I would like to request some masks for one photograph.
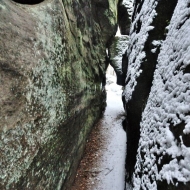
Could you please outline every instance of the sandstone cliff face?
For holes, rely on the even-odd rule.
[[[0,189],[69,189],[70,182],[72,182],[74,173],[81,157],[87,136],[93,125],[100,116],[105,105],[105,93],[102,89],[102,79],[105,74],[105,64],[106,46],[109,39],[115,34],[117,26],[117,1],[111,0],[74,1],[70,0],[65,1],[57,0],[31,1],[22,1],[2,0],[0,4],[0,100],[0,177]]]
[[[189,31],[190,21],[189,17],[190,5],[190,1],[171,1],[165,0],[158,1],[154,0],[146,1],[136,1],[133,14],[129,42],[129,47],[125,60],[128,64],[126,83],[124,94],[125,103],[127,114],[127,125],[128,139],[127,150],[127,178],[129,182],[132,177],[133,189],[158,189],[162,190],[169,189],[190,189],[190,127],[189,119],[190,107],[189,90],[190,78],[189,69],[190,61],[189,57],[190,53],[190,44]]]

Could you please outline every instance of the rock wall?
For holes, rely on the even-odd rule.
[[[133,0],[119,0],[118,7],[118,24],[120,31],[121,34],[124,35],[129,35],[130,28],[131,22],[131,17],[133,10]]]
[[[190,18],[189,14],[190,8],[190,1],[183,0],[179,1],[158,0],[147,0],[143,1],[135,1],[129,40],[129,48],[125,56],[125,62],[128,64],[126,82],[124,93],[124,98],[127,115],[127,141],[127,181],[133,183],[133,189],[158,189],[162,190],[169,189],[190,189],[190,131],[189,124],[190,102],[189,96],[190,72],[189,68],[190,62],[190,37],[189,39],[190,31]]]
[[[125,78],[126,74],[122,69],[122,57],[126,50],[128,45],[127,40],[128,42],[128,36],[124,35],[120,35],[122,36],[116,36],[112,39],[112,43],[110,45],[108,49],[108,53],[109,61],[110,64],[113,68],[116,74],[117,78],[117,85],[119,85],[124,86],[125,82]]]
[[[102,80],[105,74],[105,61],[107,41],[116,33],[117,25],[117,1],[111,0],[105,0],[101,1],[97,0],[88,1],[84,0],[69,0],[65,1],[57,0],[25,0],[2,0],[0,3],[0,153],[0,189],[36,189],[64,189],[68,190],[75,174],[77,166],[82,154],[87,136],[95,122],[100,116],[105,106],[105,91],[102,91]]]

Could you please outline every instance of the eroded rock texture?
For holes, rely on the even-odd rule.
[[[102,79],[105,74],[105,65],[106,45],[109,39],[115,34],[117,26],[117,1],[111,0],[106,0],[102,1],[96,0],[89,1],[83,0],[70,0],[64,1],[58,0],[30,1],[18,0],[14,1],[10,0],[2,0],[0,3],[0,153],[0,189],[29,189],[33,190],[44,189],[64,189],[68,190],[77,166],[82,154],[86,138],[93,125],[100,116],[104,108],[105,94],[102,90]]]
[[[124,35],[120,36],[116,36],[112,39],[112,43],[110,45],[108,49],[109,62],[112,67],[113,67],[117,77],[117,84],[123,86],[125,85],[125,80],[126,74],[124,70],[123,71],[122,63],[122,59],[123,55],[125,52],[128,46],[128,36]]]
[[[183,0],[179,1],[158,0],[136,1],[132,18],[133,22],[131,26],[128,51],[125,56],[125,60],[128,64],[126,83],[124,94],[125,105],[127,113],[127,164],[127,180],[132,182],[134,190],[141,189],[158,189],[162,190],[169,189],[190,189],[190,146],[189,142],[190,134],[190,102],[189,95],[190,91],[189,87],[190,81],[189,67],[190,63],[190,37],[189,39],[190,31],[190,18],[189,14],[190,8],[190,1]]]

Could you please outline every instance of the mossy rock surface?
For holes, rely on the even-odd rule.
[[[0,157],[1,161],[0,171],[0,189],[68,189],[71,183],[79,161],[82,155],[86,139],[93,126],[100,116],[105,107],[105,91],[102,91],[102,79],[104,78],[106,66],[105,64],[106,46],[108,40],[115,34],[115,30],[117,23],[117,2],[110,0],[106,0],[97,20],[98,5],[94,2],[83,1],[74,1],[46,0],[33,4],[24,4],[20,1],[10,1],[0,1],[0,95],[1,99],[0,104],[0,147],[1,153]]]

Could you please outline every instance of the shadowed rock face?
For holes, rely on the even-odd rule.
[[[118,6],[118,23],[120,30],[121,34],[124,35],[129,35],[130,30],[131,20],[128,9],[127,8],[123,2],[124,2],[124,0],[120,0]]]
[[[108,0],[100,1],[65,1],[55,0],[35,1],[13,1],[9,0],[0,2],[0,152],[1,150],[0,158],[1,162],[0,171],[0,189],[68,189],[73,179],[79,161],[81,157],[87,136],[95,122],[100,116],[105,106],[105,93],[101,87],[102,80],[105,74],[105,64],[106,46],[107,42],[115,33],[117,26],[117,1]]]
[[[189,2],[185,1],[172,1],[165,0],[157,1],[153,0],[149,1],[136,1],[135,3],[129,40],[129,47],[128,51],[124,57],[124,61],[128,64],[127,73],[126,84],[123,98],[127,114],[127,120],[124,125],[127,125],[127,161],[126,165],[127,177],[128,182],[133,183],[134,190],[145,189],[158,189],[162,190],[171,189],[189,189],[190,173],[190,165],[189,158],[190,153],[189,146],[189,136],[190,132],[189,117],[190,110],[189,91],[189,56],[190,52],[189,50],[190,40],[188,40],[190,19],[189,12]]]

